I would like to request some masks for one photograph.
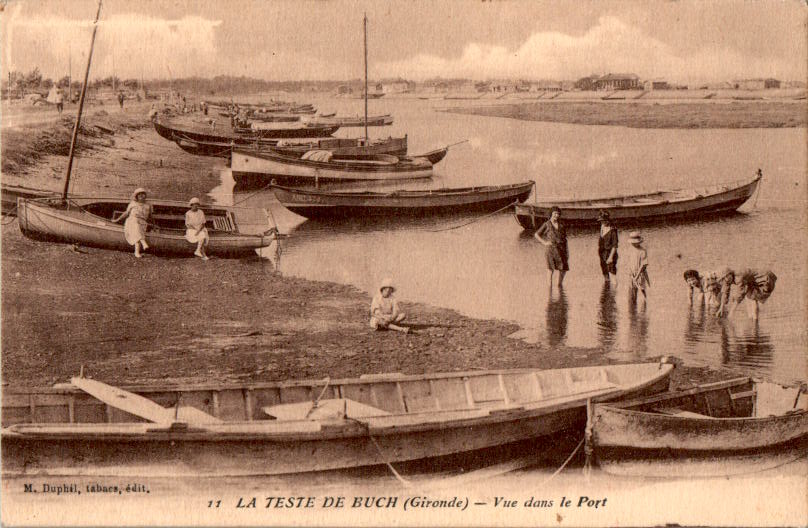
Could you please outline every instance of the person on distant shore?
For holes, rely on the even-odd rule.
[[[647,251],[642,245],[643,239],[639,232],[634,231],[630,233],[629,240],[632,246],[628,255],[629,263],[629,270],[631,281],[629,288],[629,302],[633,305],[637,302],[638,292],[642,294],[643,303],[647,301],[647,289],[650,285],[650,280],[647,269],[648,265],[648,258]]]
[[[731,288],[735,280],[735,273],[726,266],[715,271],[700,273],[695,270],[690,269],[684,272],[684,279],[688,283],[690,304],[693,304],[694,298],[698,304],[703,302],[711,311],[715,307],[714,315],[718,317],[725,315],[729,302]]]
[[[538,229],[534,236],[545,246],[545,254],[548,273],[548,285],[552,288],[552,281],[555,270],[559,272],[558,279],[558,285],[560,289],[563,285],[563,281],[566,273],[569,269],[568,262],[568,250],[566,232],[565,227],[560,223],[561,209],[554,206],[551,210],[550,218]]]
[[[598,218],[601,224],[600,234],[598,242],[598,252],[601,269],[605,282],[612,282],[616,287],[617,283],[618,237],[618,232],[611,220],[608,212],[604,211],[600,211]]]
[[[191,243],[197,244],[197,248],[194,254],[204,260],[209,260],[206,251],[209,241],[209,235],[206,226],[206,218],[204,213],[200,208],[200,200],[194,196],[189,202],[190,210],[186,212],[185,217],[186,233],[185,238]]]
[[[56,107],[59,114],[63,113],[64,101],[64,95],[61,89],[57,89],[56,94]]]
[[[378,292],[372,299],[370,310],[370,326],[375,330],[386,329],[390,329],[409,334],[410,328],[399,326],[398,323],[402,322],[407,316],[399,310],[398,303],[393,294],[395,290],[392,280],[388,278],[383,280]]]
[[[747,311],[750,318],[757,320],[759,313],[759,305],[766,302],[774,290],[777,278],[775,274],[768,270],[759,271],[757,270],[746,270],[736,279],[739,286],[739,291],[733,300],[734,304],[729,310],[730,317],[745,299],[749,301],[747,304]]]
[[[124,96],[123,91],[119,91],[117,98],[118,101],[121,109],[125,108],[124,107]]]
[[[142,188],[137,188],[132,195],[132,200],[128,205],[125,213],[114,222],[119,223],[125,220],[124,227],[124,233],[126,240],[129,244],[134,246],[134,252],[136,258],[142,258],[142,251],[148,250],[149,246],[146,241],[146,233],[148,229],[148,223],[151,216],[152,208],[150,204],[146,203],[147,191]]]

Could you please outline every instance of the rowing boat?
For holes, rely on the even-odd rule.
[[[309,150],[327,150],[338,156],[347,158],[379,154],[388,154],[396,156],[407,156],[408,140],[405,136],[384,138],[378,140],[361,138],[317,138],[307,139],[303,138],[280,140],[260,140],[256,141],[233,143],[220,141],[214,142],[189,140],[184,138],[175,140],[176,144],[182,149],[191,154],[230,158],[233,144],[245,150],[263,151],[272,150],[285,155],[299,157]]]
[[[741,378],[700,386],[687,390],[661,394],[624,402],[594,405],[592,421],[592,443],[597,461],[604,470],[612,474],[661,477],[723,476],[766,469],[789,462],[808,453],[808,398],[802,397],[802,390]]]
[[[361,467],[465,453],[539,439],[564,432],[583,433],[587,401],[606,401],[660,392],[668,387],[672,364],[646,363],[546,370],[524,369],[457,372],[418,375],[374,374],[348,379],[257,382],[246,385],[219,384],[112,387],[95,381],[76,378],[71,383],[40,389],[4,387],[2,406],[2,470],[4,474],[92,475],[96,476],[267,475]]]
[[[288,156],[270,151],[257,152],[234,147],[231,156],[231,166],[233,178],[238,182],[246,184],[275,181],[280,184],[315,184],[324,182],[382,181],[428,178],[432,176],[432,165],[425,157],[401,158],[383,154],[368,156],[343,158],[328,151],[311,150],[301,157]]]
[[[338,125],[341,127],[351,127],[376,126],[387,126],[393,124],[393,117],[388,114],[375,116],[368,116],[366,122],[363,117],[357,116],[337,116],[327,117],[323,116],[311,119],[308,123],[315,124],[319,124],[324,126],[329,125]]]
[[[37,198],[56,197],[59,193],[52,191],[47,191],[12,185],[3,184],[0,188],[0,194],[2,206],[2,215],[16,215],[17,204],[18,198],[25,198],[32,199]]]
[[[312,219],[336,219],[377,217],[424,216],[472,212],[493,212],[527,199],[534,185],[533,180],[521,183],[509,185],[425,190],[397,190],[386,192],[352,191],[327,191],[298,189],[275,185],[271,187],[278,201],[287,209],[299,215]]]
[[[732,183],[692,189],[669,190],[640,194],[572,200],[541,201],[517,206],[515,210],[516,221],[525,229],[532,230],[538,229],[549,217],[551,208],[557,207],[561,208],[563,222],[569,225],[593,226],[599,224],[598,218],[600,210],[608,212],[612,221],[619,223],[665,221],[674,219],[701,218],[734,212],[750,198],[757,190],[763,174],[759,171],[754,179]]]
[[[215,129],[203,127],[193,127],[170,122],[165,120],[153,119],[153,125],[158,134],[168,140],[186,139],[191,141],[235,143],[239,145],[252,143],[256,140],[290,138],[311,138],[328,137],[338,130],[340,126],[308,126],[297,123],[275,123],[275,127],[266,129],[239,128],[231,132],[226,132],[230,127],[222,127],[218,133]]]
[[[129,199],[72,198],[64,199],[19,199],[17,211],[20,228],[24,235],[33,239],[77,244],[83,246],[130,251],[133,247],[125,240],[123,224],[114,222],[126,211]],[[273,228],[262,234],[246,234],[239,231],[238,211],[233,208],[206,205],[201,208],[205,213],[209,235],[208,255],[237,256],[255,254],[255,250],[270,245],[275,238]],[[151,220],[153,227],[146,235],[150,253],[193,256],[196,246],[185,239],[185,214],[188,209],[188,203],[162,200],[149,200],[153,210]]]

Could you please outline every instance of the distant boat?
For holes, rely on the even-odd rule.
[[[667,389],[673,365],[644,363],[543,370],[539,369],[485,370],[407,375],[397,373],[365,375],[348,379],[295,380],[233,384],[216,382],[187,385],[164,384],[117,387],[80,377],[53,388],[3,388],[1,445],[4,475],[115,476],[239,476],[290,474],[372,466],[468,453],[530,441],[537,444],[558,434],[584,435],[587,403],[652,394]]]
[[[311,219],[336,218],[364,218],[375,216],[394,218],[402,216],[433,216],[454,213],[479,212],[493,212],[528,198],[535,183],[531,180],[523,183],[508,185],[425,190],[397,190],[385,192],[353,191],[324,191],[297,189],[275,185],[271,187],[277,199],[284,207],[297,214]]]
[[[595,405],[591,422],[594,453],[599,465],[608,473],[662,478],[718,476],[759,471],[784,464],[808,454],[808,394],[803,397],[803,389],[788,388],[742,378],[698,386],[692,389],[660,394],[624,402]]]
[[[77,244],[84,246],[127,251],[132,251],[132,246],[125,240],[123,223],[113,222],[124,213],[130,200],[124,199],[82,198],[72,197],[63,203],[58,199],[19,199],[17,212],[20,229],[25,236],[37,240]],[[255,250],[270,245],[276,238],[270,224],[265,234],[246,234],[239,232],[238,211],[228,207],[204,205],[200,208],[205,212],[209,236],[208,255],[239,256],[255,254]],[[193,255],[197,247],[186,240],[185,214],[188,209],[187,203],[161,200],[149,200],[153,210],[151,220],[154,228],[145,234],[150,253],[166,255]]]
[[[309,123],[314,124],[318,124],[323,126],[330,125],[338,125],[341,127],[361,127],[365,126],[365,118],[357,116],[341,117],[340,116],[328,117],[323,116],[310,119]],[[376,116],[369,116],[367,119],[367,126],[387,126],[393,124],[393,117],[388,114]]]
[[[432,165],[427,158],[400,158],[384,154],[370,156],[341,158],[327,151],[309,151],[302,157],[287,156],[270,151],[256,152],[234,147],[231,157],[231,166],[233,178],[246,183],[260,181],[295,184],[314,184],[325,182],[382,181],[427,178],[432,177]]]
[[[233,141],[237,144],[248,144],[256,140],[290,138],[313,138],[330,136],[339,129],[339,126],[306,126],[299,124],[287,126],[280,122],[275,128],[258,130],[241,128],[228,133],[230,129],[229,124],[219,128],[219,132],[214,128],[199,126],[192,127],[186,124],[175,123],[167,120],[153,119],[153,125],[158,134],[167,139],[174,141],[178,139],[188,139],[192,141],[213,142],[229,142]]]
[[[758,188],[763,173],[760,170],[754,179],[741,182],[690,189],[670,190],[639,194],[583,199],[572,199],[545,201],[518,205],[515,209],[515,216],[518,222],[524,229],[536,230],[547,220],[553,207],[559,207],[562,212],[562,221],[568,225],[594,226],[599,224],[598,217],[601,210],[608,212],[612,221],[619,222],[664,221],[674,219],[697,218],[713,215],[725,214],[736,210],[748,200]]]

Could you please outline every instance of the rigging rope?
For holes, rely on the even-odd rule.
[[[452,230],[472,224],[491,216],[492,216],[512,207],[519,202],[513,202],[493,212],[476,218],[468,222],[454,226],[446,228],[436,229],[425,229],[425,231],[430,232],[439,232]]]

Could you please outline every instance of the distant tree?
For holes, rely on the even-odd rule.
[[[64,76],[56,83],[57,87],[62,88],[67,88],[69,85],[70,81],[70,77],[68,76]]]
[[[37,66],[32,71],[25,75],[24,81],[26,89],[33,90],[37,89],[41,86],[42,80],[42,75]]]
[[[46,78],[48,79],[43,80],[40,86],[46,90],[50,90],[51,88],[54,84],[52,79],[50,78]]]

